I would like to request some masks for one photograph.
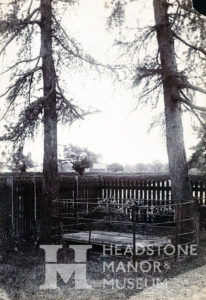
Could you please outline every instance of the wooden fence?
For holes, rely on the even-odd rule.
[[[159,202],[167,202],[171,200],[171,181],[168,175],[144,175],[146,176],[134,175],[110,175],[88,176],[83,177],[67,176],[62,175],[60,178],[60,199],[79,198],[112,198],[116,200],[127,199],[152,200]],[[206,205],[205,198],[206,200],[206,178],[203,176],[193,176],[190,177],[193,194],[194,197],[197,198],[201,206]]]
[[[171,199],[171,183],[168,175],[110,175],[106,174],[98,175],[86,175],[82,177],[72,174],[59,174],[59,199],[73,199],[78,198],[89,199],[102,199],[109,198],[120,202],[126,199],[136,199],[141,206],[143,201],[150,205],[156,206],[170,203]],[[36,226],[41,218],[42,184],[42,174],[27,174],[23,176],[14,174],[7,174],[0,176],[0,194],[1,214],[7,225],[10,224],[14,232],[19,235],[30,236]],[[206,207],[206,178],[203,176],[191,176],[190,178],[194,197],[198,199],[200,206]]]

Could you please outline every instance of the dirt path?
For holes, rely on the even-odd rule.
[[[206,265],[193,270],[177,276],[167,281],[167,286],[149,288],[138,294],[128,299],[131,300],[184,300],[188,299],[193,300],[206,300]]]

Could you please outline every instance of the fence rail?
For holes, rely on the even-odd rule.
[[[162,249],[167,243],[174,246],[177,251],[179,245],[183,246],[198,242],[196,219],[195,210],[196,212],[196,204],[194,200],[190,201],[185,201],[181,203],[174,203],[167,205],[160,205],[158,211],[152,211],[151,206],[146,206],[150,211],[150,220],[145,219],[145,206],[139,205],[138,200],[123,202],[119,204],[115,201],[107,201],[95,199],[69,199],[53,200],[53,210],[52,214],[55,221],[53,228],[53,240],[60,242],[65,241],[70,243],[77,242],[99,245],[105,244],[114,245],[119,244],[123,247],[132,246],[134,250],[139,244],[144,248],[148,241],[148,237],[153,240],[152,245],[153,249],[161,244]],[[151,260],[151,253],[147,258]],[[166,259],[165,254],[161,259]],[[187,211],[187,215],[183,213]],[[132,257],[135,261],[135,256]],[[160,210],[164,208],[163,212]],[[175,256],[177,259],[177,252]]]
[[[167,205],[171,203],[171,184],[170,177],[167,175],[116,175],[101,174],[103,175],[88,175],[80,177],[75,174],[59,174],[59,199],[74,199],[78,198],[85,199],[113,199],[120,204],[128,200],[136,199],[139,205],[157,206],[162,205]],[[6,174],[0,176],[0,194],[1,216],[4,220],[4,223],[10,226],[17,235],[22,235],[26,238],[31,236],[34,228],[41,218],[42,184],[43,178],[41,173],[23,174]],[[194,197],[198,199],[200,206],[205,208],[206,204],[206,176],[193,176],[190,177]]]

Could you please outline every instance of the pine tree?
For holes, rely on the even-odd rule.
[[[143,27],[132,28],[133,33],[133,38],[131,37],[132,33],[128,32],[129,39],[124,41],[118,40],[117,44],[120,48],[127,59],[133,58],[130,61],[133,84],[133,87],[138,89],[140,96],[137,102],[150,103],[157,106],[162,98],[164,102],[164,120],[166,136],[167,149],[172,186],[172,198],[181,202],[192,198],[192,194],[189,179],[183,132],[182,117],[183,111],[189,111],[202,123],[202,114],[205,114],[206,108],[196,104],[199,94],[205,94],[206,90],[204,89],[205,81],[205,46],[206,40],[205,19],[192,6],[192,1],[188,0],[154,0],[147,3],[148,7],[144,7],[144,1],[137,1],[137,21],[142,24],[141,16],[150,10],[153,9],[154,21],[148,19],[148,25]],[[111,1],[113,7],[113,11],[109,20],[110,25],[114,22],[122,25],[127,18],[126,7],[132,4],[133,6],[135,1],[117,0],[119,1]],[[124,39],[126,35],[122,28]]]
[[[62,10],[68,7],[75,1],[35,0],[18,1],[12,0],[8,1],[6,9],[1,6],[1,20],[0,24],[1,38],[1,46],[0,55],[2,56],[13,47],[13,52],[16,57],[15,63],[9,66],[1,75],[10,74],[10,84],[1,96],[7,100],[7,106],[1,119],[6,120],[5,130],[5,134],[1,136],[1,141],[9,141],[13,143],[14,148],[19,149],[24,145],[26,138],[33,136],[36,129],[43,123],[44,137],[43,180],[43,197],[41,207],[41,241],[47,243],[51,242],[52,214],[52,200],[58,198],[58,179],[57,156],[57,125],[59,120],[69,124],[78,119],[83,119],[86,113],[74,104],[72,100],[67,98],[61,78],[61,69],[68,65],[68,70],[72,67],[80,68],[86,64],[98,66],[99,65],[92,57],[85,53],[75,39],[70,38],[61,24],[61,14]]]
[[[203,124],[201,116],[206,113],[206,108],[196,104],[199,94],[206,94],[205,85],[205,69],[206,39],[205,20],[192,6],[192,1],[188,0],[152,0],[149,6],[153,8],[154,18],[154,23],[147,26],[136,29],[133,40],[132,38],[123,42],[118,40],[118,45],[123,48],[126,55],[132,58],[131,62],[133,77],[133,86],[138,87],[142,91],[138,102],[151,103],[155,106],[158,106],[159,100],[163,98],[164,106],[164,118],[166,141],[169,164],[169,170],[171,178],[171,192],[172,200],[181,203],[192,199],[192,191],[188,173],[188,166],[184,142],[182,115],[183,110],[189,111]],[[195,238],[198,242],[198,221],[197,214],[192,206],[188,205],[183,205],[178,208],[176,218],[180,220],[191,218],[192,214],[195,219]],[[112,1],[114,9],[111,17],[114,21],[126,19],[126,13],[123,7],[132,2],[124,0],[120,1]],[[190,222],[180,222],[178,228],[178,232],[184,232],[193,226]],[[137,19],[141,20],[143,2],[138,1],[140,10]]]

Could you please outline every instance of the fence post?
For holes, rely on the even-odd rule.
[[[34,184],[34,218],[36,224],[37,214],[37,203],[36,188],[36,180],[35,176],[33,180]]]
[[[60,206],[60,199],[56,200],[58,201],[58,233],[59,245],[61,242],[61,221]]]
[[[90,214],[89,221],[89,245],[91,241],[91,234],[92,224],[91,220],[91,216]]]
[[[11,184],[11,216],[12,230],[14,230],[14,186],[13,177],[11,177],[11,182],[10,180]]]
[[[79,175],[75,176],[76,182],[76,198],[80,197],[79,196],[79,182],[78,178],[79,180],[78,176]]]
[[[175,245],[175,261],[177,261],[178,255],[178,247],[179,237],[181,222],[180,224],[180,220],[181,208],[182,210],[181,206],[180,208],[181,204],[174,204],[176,208],[175,214],[176,222],[176,230]]]

